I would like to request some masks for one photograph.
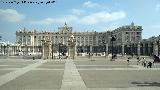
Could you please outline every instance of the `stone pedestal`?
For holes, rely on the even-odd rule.
[[[43,59],[48,59],[49,57],[49,45],[45,44],[44,46],[43,44]]]
[[[43,48],[42,58],[45,59],[49,59],[50,55],[50,49],[51,45],[50,42],[52,41],[42,40]]]
[[[69,46],[69,58],[71,59],[75,59],[75,46]]]
[[[67,56],[71,59],[75,59],[76,51],[76,45],[75,47],[76,43],[75,44],[76,40],[74,36],[72,34],[69,38],[68,42],[69,50],[69,56]]]

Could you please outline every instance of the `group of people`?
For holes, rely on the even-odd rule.
[[[141,60],[138,56],[137,59],[137,64],[138,66],[141,62],[142,64],[142,66],[149,68],[152,68],[153,63],[150,61],[146,61],[146,59],[144,58],[142,58],[142,62]]]
[[[142,58],[142,61],[140,57],[137,57],[137,65],[140,65],[140,63],[143,67],[152,68],[154,62],[148,61],[147,62],[145,58]],[[130,56],[127,60],[128,66],[130,63],[130,58],[131,60]]]
[[[159,56],[155,55],[153,55],[153,62],[149,61],[147,62],[144,57],[143,59],[142,57],[143,61],[142,59],[142,64],[143,66],[148,68],[148,67],[152,68],[153,64],[156,63],[160,63],[160,59]],[[138,56],[137,58],[137,65],[139,65],[141,61],[141,60]]]

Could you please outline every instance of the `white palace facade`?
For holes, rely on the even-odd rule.
[[[73,28],[68,26],[66,23],[65,23],[63,27],[59,27],[57,31],[53,32],[40,32],[36,30],[30,31],[32,30],[27,30],[26,28],[16,31],[16,43],[20,46],[19,51],[25,53],[34,52],[32,53],[42,52],[42,40],[47,39],[51,41],[52,48],[49,48],[52,50],[49,50],[50,56],[53,52],[56,53],[67,53],[68,49],[68,40],[71,35],[75,35],[74,36],[76,39],[76,51],[77,55],[80,53],[87,53],[91,52],[97,55],[97,53],[104,53],[107,55],[112,52],[111,47],[113,46],[114,48],[114,50],[113,50],[115,54],[122,54],[122,55],[126,53],[129,54],[131,54],[131,52],[128,52],[127,48],[130,44],[134,43],[135,45],[142,40],[142,26],[135,26],[133,22],[132,21],[131,25],[128,25],[120,27],[112,31],[99,32],[95,31],[89,32],[73,32]],[[114,36],[116,39],[117,40],[113,42],[113,45],[111,43],[111,36]],[[132,49],[132,53],[134,50],[134,54],[138,54],[138,52],[135,47],[133,51]]]

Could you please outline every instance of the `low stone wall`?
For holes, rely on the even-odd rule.
[[[29,55],[27,56],[23,56],[23,59],[34,59],[32,58],[37,59],[41,59],[43,57],[39,55]]]
[[[30,55],[26,56],[0,56],[0,59],[33,59],[34,56],[34,59],[41,59],[42,56],[36,55],[38,56],[34,55]]]

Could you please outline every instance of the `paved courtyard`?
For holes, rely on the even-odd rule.
[[[160,64],[154,64],[153,68],[148,68],[144,67],[141,65],[137,65],[136,59],[131,60],[130,64],[128,65],[126,61],[126,60],[117,59],[116,61],[112,61],[105,59],[101,59],[92,60],[95,59],[93,57],[91,61],[91,59],[79,60],[81,59],[75,60],[69,60],[71,59],[63,60],[64,59],[58,60],[59,59],[53,60],[41,60],[13,59],[15,60],[7,59],[0,59],[0,90],[160,90]]]

